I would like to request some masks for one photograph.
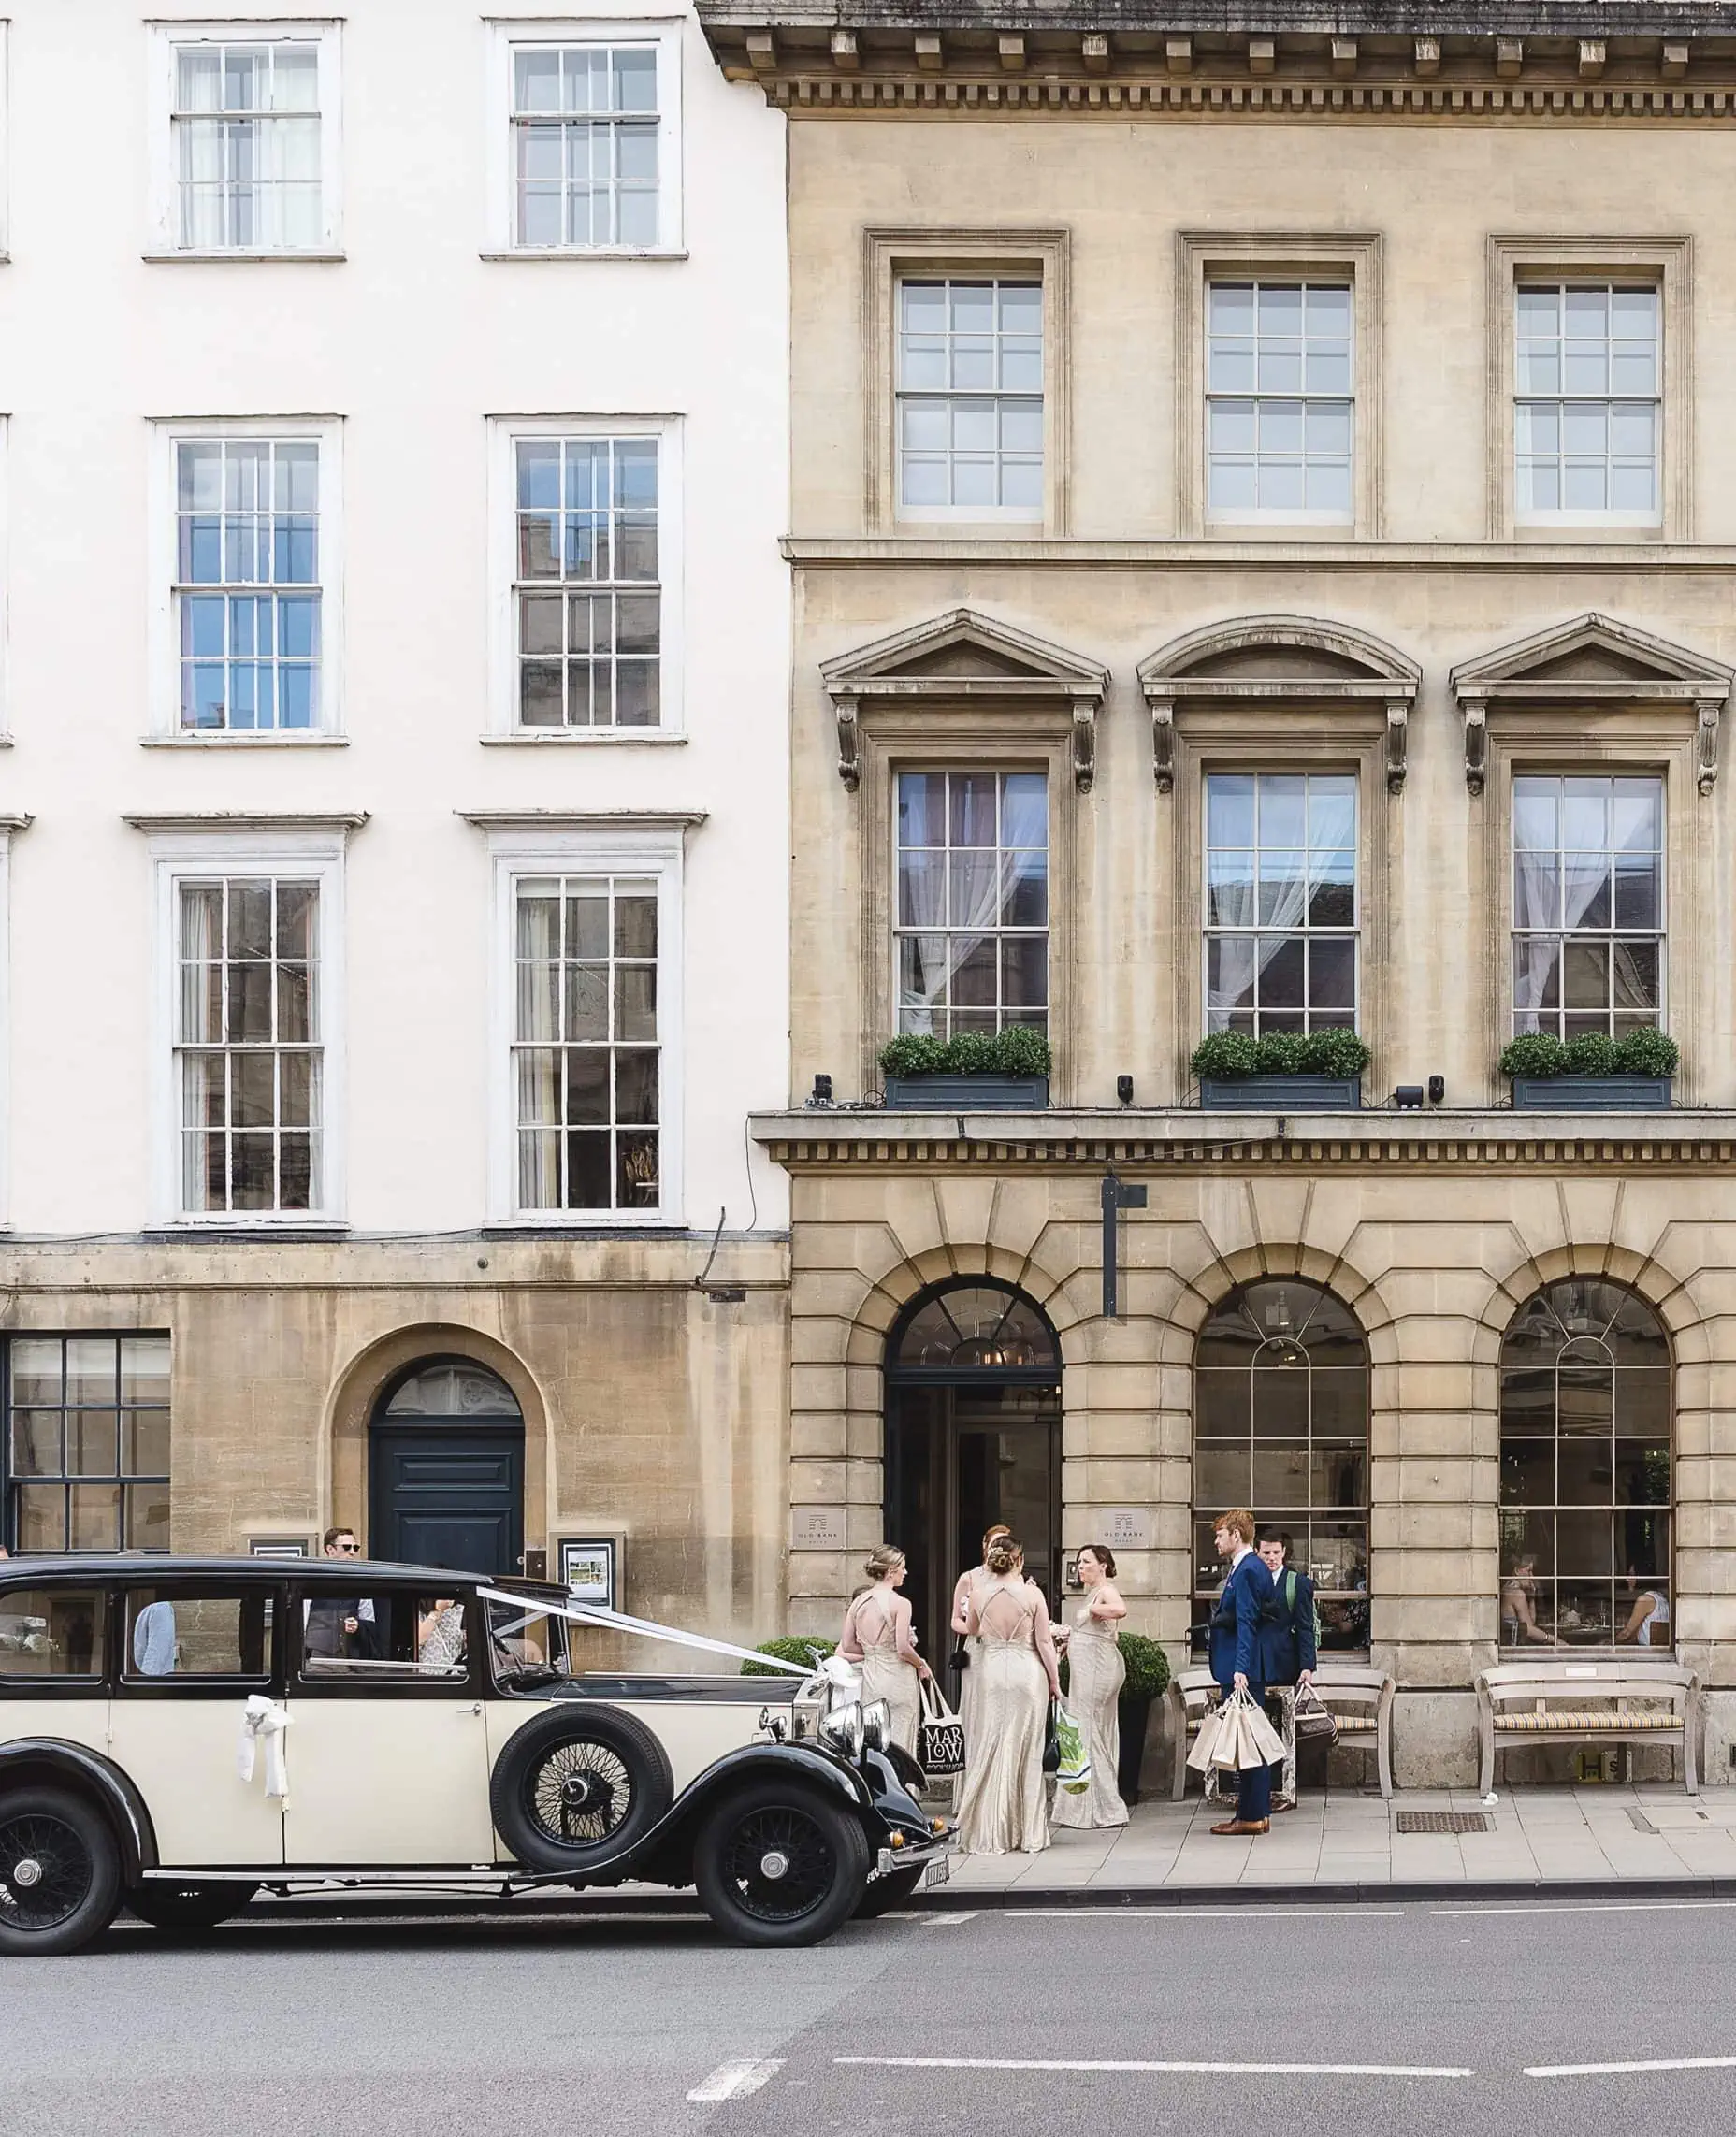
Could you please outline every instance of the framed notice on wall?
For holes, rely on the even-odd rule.
[[[282,1534],[279,1535],[250,1535],[248,1538],[248,1554],[254,1559],[308,1559],[314,1555],[314,1539],[309,1535]]]
[[[565,1538],[558,1540],[558,1576],[576,1602],[592,1603],[612,1610],[620,1609],[621,1538],[614,1537]]]

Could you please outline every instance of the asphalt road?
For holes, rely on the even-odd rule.
[[[894,2137],[1022,2129],[1088,2133],[1344,2130],[1364,2137],[1544,2137],[1601,2128],[1721,2130],[1736,2100],[1736,1902],[1457,1905],[1445,1901],[1383,1910],[1287,1908],[900,1915],[854,1928],[815,1951],[757,1955],[724,1945],[702,1919],[246,1920],[197,1940],[122,1925],[93,1953],[64,1961],[0,1961],[0,2130],[8,2137],[428,2137],[629,2130],[646,2137],[768,2137],[857,2129]],[[1608,2065],[1717,2058],[1724,2067],[1609,2070]]]

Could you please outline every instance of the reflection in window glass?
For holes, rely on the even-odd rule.
[[[123,1676],[140,1682],[164,1678],[268,1677],[272,1668],[274,1599],[268,1592],[252,1590],[239,1594],[188,1594],[146,1587],[130,1590],[126,1597]]]
[[[1357,793],[1354,774],[1212,773],[1206,780],[1205,939],[1207,1029],[1250,1034],[1355,1027],[1357,1012]]]
[[[1567,1040],[1591,1032],[1619,1039],[1633,1031],[1658,1026],[1664,1004],[1664,786],[1660,777],[1555,776],[1525,774],[1513,782],[1513,1032],[1544,1032]]]
[[[1216,517],[1349,521],[1352,516],[1353,428],[1352,292],[1347,282],[1328,284],[1213,282],[1208,289],[1207,445],[1208,512]]]
[[[1316,1581],[1324,1647],[1358,1650],[1367,1647],[1368,1367],[1366,1345],[1354,1317],[1330,1293],[1297,1278],[1261,1280],[1234,1292],[1205,1323],[1195,1354],[1194,1509],[1195,1561],[1194,1623],[1204,1625],[1223,1576],[1213,1540],[1215,1519],[1228,1508],[1242,1507],[1292,1537],[1289,1564]]]
[[[1523,1306],[1507,1331],[1500,1360],[1501,1639],[1503,1646],[1671,1646],[1671,1357],[1663,1326],[1645,1304],[1619,1285],[1573,1278],[1545,1288]]]
[[[658,241],[658,126],[656,48],[596,47],[514,50],[511,126],[514,158],[515,244],[533,249],[649,248]]]
[[[916,517],[932,511],[965,519],[975,513],[1039,519],[1044,502],[1043,300],[1040,282],[1005,280],[912,279],[898,283],[898,338],[895,412],[899,509]]]
[[[1521,516],[1603,516],[1644,523],[1658,516],[1658,466],[1661,422],[1660,309],[1658,289],[1598,283],[1546,286],[1526,283],[1515,291],[1515,506]]]
[[[0,1596],[0,1679],[98,1680],[104,1673],[108,1597],[101,1590],[79,1591],[56,1587],[39,1590],[13,1590]]]
[[[1022,1025],[1047,1031],[1049,987],[1049,835],[1046,777],[1041,773],[905,772],[897,785],[897,912],[895,937],[898,1030],[944,1037]]]
[[[169,1338],[165,1336],[38,1336],[13,1337],[6,1353],[4,1455],[5,1517],[0,1536],[16,1553],[169,1550]]]

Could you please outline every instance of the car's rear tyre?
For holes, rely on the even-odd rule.
[[[616,1859],[662,1819],[674,1798],[669,1760],[656,1736],[634,1717],[611,1707],[565,1703],[529,1722],[513,1736],[496,1762],[489,1790],[495,1828],[516,1861],[534,1870],[573,1870]]]
[[[24,1788],[0,1797],[0,1955],[43,1957],[77,1952],[100,1935],[114,1918],[121,1898],[121,1861],[114,1835],[100,1810],[70,1790]]]
[[[820,1942],[854,1915],[861,1904],[870,1862],[868,1842],[857,1819],[800,1782],[759,1781],[731,1794],[706,1818],[695,1844],[694,1871],[701,1899],[715,1924],[736,1942],[763,1947],[806,1946]]]
[[[149,1925],[164,1930],[192,1932],[212,1928],[241,1912],[251,1901],[259,1887],[244,1883],[202,1883],[193,1880],[182,1883],[154,1880],[128,1890],[125,1904],[131,1913]]]
[[[886,1873],[869,1884],[856,1911],[857,1919],[875,1919],[911,1898],[920,1886],[925,1866],[918,1864],[913,1867]]]

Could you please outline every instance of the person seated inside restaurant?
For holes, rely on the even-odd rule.
[[[1535,1553],[1521,1555],[1502,1582],[1500,1603],[1503,1644],[1516,1645],[1526,1641],[1553,1646],[1556,1644],[1555,1634],[1539,1624],[1535,1609],[1537,1584]]]
[[[1630,1565],[1625,1581],[1626,1597],[1629,1605],[1629,1617],[1615,1637],[1616,1644],[1632,1644],[1644,1648],[1669,1649],[1671,1640],[1671,1613],[1667,1583],[1648,1575],[1642,1577]]]

